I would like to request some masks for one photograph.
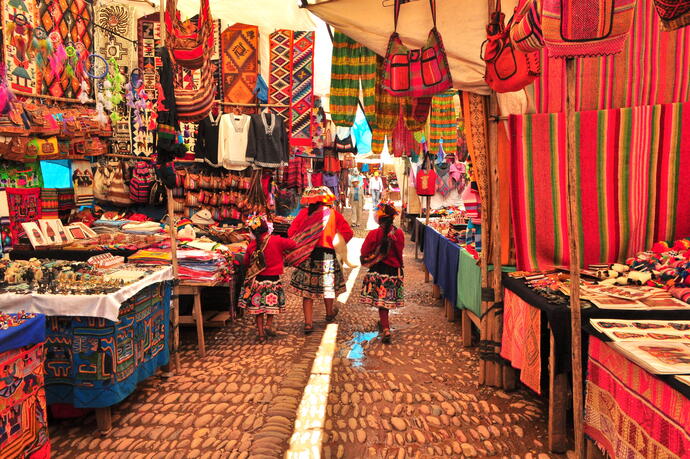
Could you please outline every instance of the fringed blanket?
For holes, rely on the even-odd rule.
[[[690,197],[680,189],[682,172],[690,167],[690,141],[679,126],[690,124],[690,104],[668,104],[617,110],[579,112],[576,118],[577,143],[580,168],[578,190],[583,265],[620,261],[650,246],[657,240],[670,240],[690,234]],[[569,262],[567,222],[565,132],[565,120],[563,114],[511,116],[512,144],[511,204],[519,269],[538,270],[567,266]]]
[[[585,403],[585,434],[592,438],[610,457],[619,458],[676,458],[687,457],[690,452],[690,400],[668,385],[625,358],[605,343],[594,337],[589,338],[589,354]]]
[[[651,1],[637,1],[631,32],[632,40],[626,40],[622,52],[616,55],[581,59],[576,63],[576,110],[614,109],[618,108],[690,101],[690,79],[687,72],[690,67],[690,27],[685,27],[672,32],[661,31],[661,22]],[[542,75],[534,84],[536,109],[541,113],[552,113],[564,111],[566,94],[565,81],[565,64],[563,59],[547,58],[547,50],[542,51]]]
[[[636,0],[544,0],[542,14],[542,28],[546,46],[551,57],[574,57],[608,55],[620,52],[627,37],[633,18]]]
[[[253,91],[258,77],[258,45],[259,35],[257,26],[237,23],[227,28],[221,35],[223,91],[225,102],[244,103],[252,103],[254,99]]]
[[[333,214],[329,208],[323,206],[306,218],[299,232],[292,237],[298,247],[287,253],[284,258],[284,262],[286,266],[296,266],[309,257],[321,237]]]

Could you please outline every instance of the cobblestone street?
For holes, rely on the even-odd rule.
[[[506,393],[477,385],[478,363],[477,348],[463,348],[458,324],[447,322],[439,301],[431,297],[431,284],[424,284],[421,260],[414,260],[414,249],[408,239],[406,254],[407,307],[392,314],[393,344],[384,346],[376,335],[377,312],[357,304],[362,270],[350,276],[348,302],[340,306],[338,344],[331,383],[323,451],[325,458],[395,457],[547,457],[544,405],[526,391]],[[211,458],[282,457],[287,447],[295,415],[324,326],[322,305],[315,305],[316,333],[308,337],[303,336],[301,301],[289,293],[287,312],[278,319],[279,336],[259,345],[252,320],[245,317],[223,329],[206,329],[207,358],[198,359],[195,336],[188,329],[182,334],[181,373],[166,379],[158,377],[145,381],[133,395],[113,409],[113,429],[106,437],[96,433],[94,414],[75,420],[51,420],[51,443],[55,458]]]

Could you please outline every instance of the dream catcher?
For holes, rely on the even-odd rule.
[[[110,70],[103,84],[105,89],[104,96],[104,106],[106,110],[110,112],[110,117],[113,122],[116,122],[120,120],[120,116],[116,108],[123,102],[123,86],[125,82],[125,77],[121,72],[120,68],[117,62],[113,57],[108,60]]]
[[[100,124],[108,124],[108,117],[105,112],[106,106],[105,82],[109,72],[109,66],[107,61],[101,56],[97,54],[90,54],[86,60],[86,64],[84,70],[85,74],[94,80],[94,89],[96,101],[96,114],[93,120]],[[82,84],[82,90],[79,96],[81,102],[85,103],[89,101],[88,94],[85,90]]]
[[[139,69],[134,69],[130,75],[130,81],[124,86],[126,94],[125,97],[127,106],[131,111],[131,117],[134,135],[134,140],[138,150],[145,150],[148,139],[148,130],[155,130],[156,124],[156,113],[152,110],[152,104],[145,89],[142,73]]]
[[[38,69],[42,71],[49,67],[49,61],[54,52],[53,41],[49,39],[49,35],[45,28],[38,26],[33,29],[32,35],[33,37],[30,50],[32,55],[36,62]]]

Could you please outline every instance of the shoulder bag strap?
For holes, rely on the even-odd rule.
[[[436,28],[436,0],[429,0],[430,7],[432,16],[433,24],[434,28]],[[499,2],[501,1],[499,0],[498,0]]]
[[[401,4],[400,0],[395,0],[394,3],[394,33],[397,33],[397,28],[400,10]]]

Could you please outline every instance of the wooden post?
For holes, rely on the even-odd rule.
[[[425,225],[429,227],[430,219],[430,207],[431,197],[427,195],[426,199],[425,212]],[[429,278],[429,274],[425,264],[424,268],[425,278],[425,283],[428,283],[430,279]],[[426,233],[425,236],[426,238]]]
[[[176,371],[180,369],[180,363],[178,351],[179,347],[179,289],[178,285],[179,281],[178,275],[179,269],[177,255],[177,232],[176,228],[172,190],[166,188],[168,220],[171,249],[171,260],[173,272],[173,297],[171,314],[172,334],[172,344],[171,349]]]
[[[501,278],[502,267],[501,256],[501,238],[499,237],[500,227],[500,183],[499,168],[498,145],[498,106],[496,95],[492,94],[489,99],[488,145],[489,149],[490,181],[491,185],[490,189],[491,227],[490,235],[492,262],[494,269],[493,280],[494,302],[500,302],[502,297]],[[488,248],[484,244],[482,239],[482,246]],[[481,236],[484,237],[484,229]]]
[[[570,271],[570,304],[571,314],[572,378],[574,430],[576,456],[584,459],[583,414],[583,387],[581,329],[580,280],[580,218],[578,202],[579,189],[578,176],[578,168],[579,162],[576,147],[575,78],[575,58],[566,58],[566,67],[567,101],[566,107],[567,159],[568,222],[569,236]]]

